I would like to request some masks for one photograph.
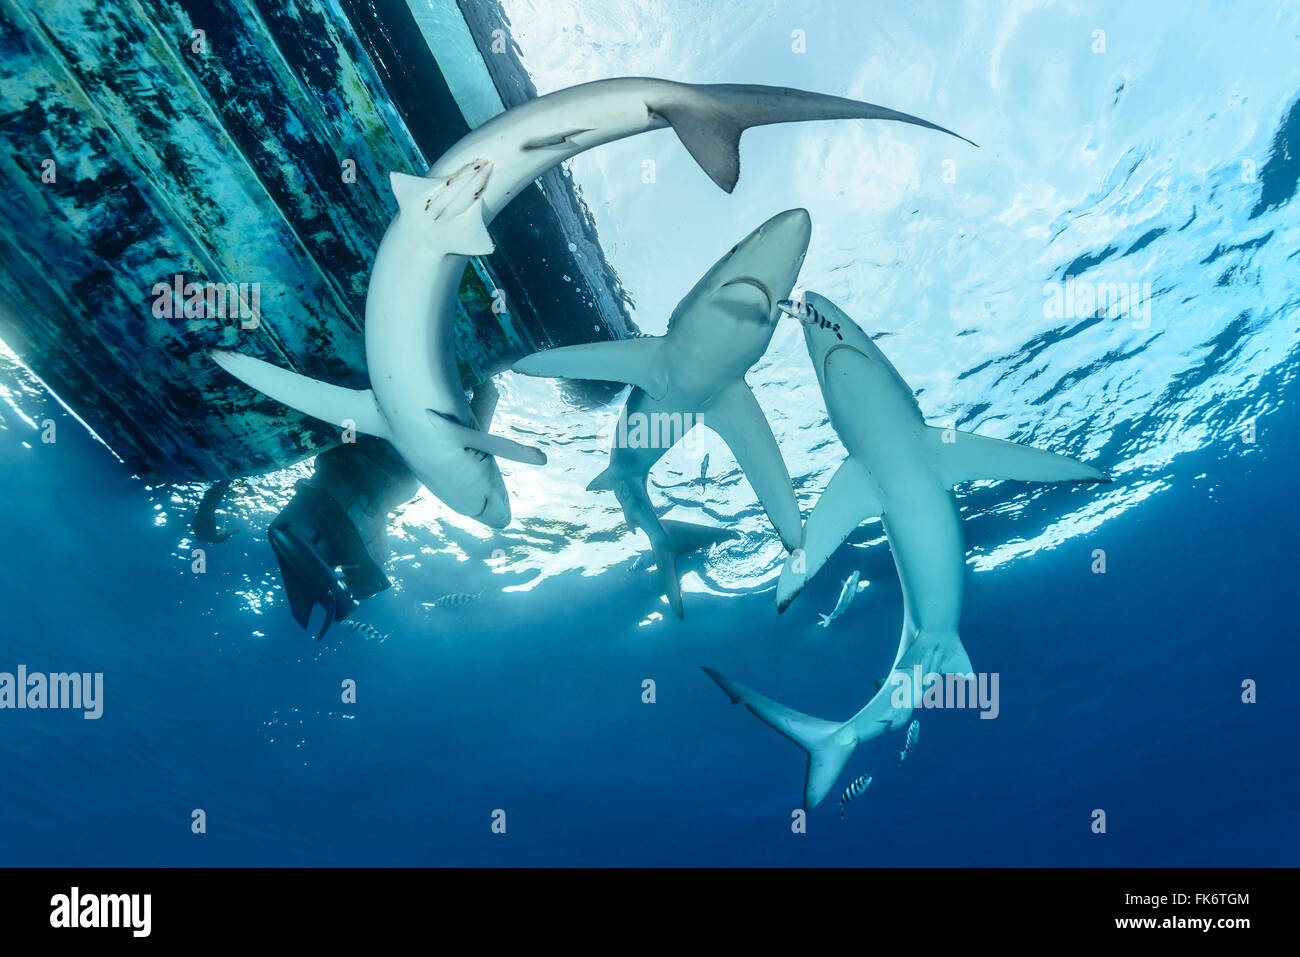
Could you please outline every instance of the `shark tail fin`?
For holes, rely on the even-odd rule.
[[[756,716],[807,752],[808,764],[805,783],[804,805],[807,810],[815,807],[830,793],[858,743],[855,734],[838,734],[844,725],[807,715],[784,706],[709,668],[702,667],[703,671],[721,687],[733,703],[742,703]]]
[[[824,627],[828,626],[831,620],[831,615],[818,613],[820,620],[817,625]]]
[[[952,131],[915,116],[872,104],[828,95],[779,87],[719,84],[693,86],[694,95],[672,105],[658,105],[654,109],[668,121],[687,150],[711,179],[729,194],[734,190],[739,174],[739,142],[741,134],[749,127],[789,122],[837,119],[870,119],[891,120],[923,127],[965,139]]]
[[[716,527],[676,521],[661,521],[662,535],[650,535],[652,549],[666,596],[678,618],[685,618],[676,563],[678,556],[736,537],[734,532]]]

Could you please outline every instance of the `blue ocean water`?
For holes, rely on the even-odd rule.
[[[104,717],[52,711],[0,711],[0,860],[12,864],[1245,865],[1294,864],[1299,856],[1295,615],[1298,315],[1293,109],[1300,87],[1295,10],[1244,20],[1208,4],[1178,15],[1101,6],[1085,16],[1048,5],[889,15],[818,31],[832,5],[699,24],[672,3],[651,15],[633,4],[506,4],[539,90],[626,71],[704,82],[773,82],[858,95],[948,123],[984,145],[978,154],[880,124],[750,131],[742,143],[742,182],[734,197],[715,195],[668,132],[611,146],[572,163],[612,261],[637,299],[637,322],[653,333],[707,264],[772,211],[804,204],[816,227],[801,285],[833,296],[880,340],[933,422],[1031,442],[1095,461],[1116,478],[1107,488],[1000,485],[962,490],[971,563],[961,636],[977,670],[1000,674],[1000,716],[923,711],[919,748],[897,768],[898,733],[860,747],[841,782],[866,772],[874,782],[841,822],[832,800],[810,813],[806,835],[790,830],[803,779],[804,755],[721,694],[697,667],[712,665],[791,706],[825,717],[846,717],[867,699],[895,652],[902,603],[878,524],[864,524],[786,615],[776,616],[771,592],[780,550],[725,447],[706,436],[652,474],[653,494],[678,517],[737,527],[741,540],[684,561],[687,619],[671,619],[638,536],[626,534],[611,497],[581,491],[603,460],[610,408],[572,408],[551,383],[508,378],[500,416],[512,426],[546,433],[552,468],[507,470],[518,524],[494,536],[423,498],[402,511],[395,528],[394,587],[358,612],[389,638],[381,643],[338,630],[317,645],[290,620],[264,529],[302,469],[250,481],[232,497],[239,536],[208,548],[206,572],[194,574],[188,522],[201,489],[145,487],[11,360],[3,361],[0,670],[104,672]],[[841,457],[795,329],[783,327],[751,381],[772,418],[806,512]],[[1151,285],[1149,318],[1050,315],[1044,287],[1067,276]],[[815,626],[854,568],[871,584],[829,629]],[[478,600],[428,609],[440,595],[483,592]],[[812,53],[792,54],[790,35],[806,30]],[[1093,809],[1107,811],[1107,834],[1091,832]],[[1258,704],[1240,700],[1245,679],[1258,682]],[[707,452],[713,481],[691,485]],[[1108,52],[1093,53],[1093,29],[1106,29]],[[191,833],[193,810],[206,812],[206,834]],[[656,703],[642,703],[643,680],[656,681]],[[356,704],[341,701],[343,681],[356,682]],[[491,831],[495,810],[506,811],[506,834]]]

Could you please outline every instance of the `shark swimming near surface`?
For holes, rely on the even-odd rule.
[[[808,752],[804,804],[810,809],[827,797],[857,745],[905,724],[924,690],[918,686],[921,674],[973,674],[971,663],[958,635],[965,571],[964,538],[953,486],[982,479],[1048,482],[1109,482],[1102,471],[1068,457],[963,431],[927,426],[912,391],[874,342],[832,302],[812,292],[801,302],[782,302],[781,310],[799,319],[832,425],[849,453],[815,506],[805,526],[802,549],[788,558],[777,587],[777,606],[782,612],[862,521],[881,518],[902,587],[904,616],[901,638],[889,677],[860,711],[844,722],[820,719],[788,708],[707,667],[703,669],[730,697]]]
[[[918,117],[854,100],[784,88],[740,85],[692,85],[647,78],[614,78],[575,86],[522,103],[482,124],[441,156],[424,177],[392,172],[390,182],[400,208],[380,243],[368,290],[365,320],[366,360],[371,389],[355,390],[324,383],[235,351],[213,348],[208,354],[229,373],[276,400],[319,419],[390,441],[420,481],[451,509],[494,528],[506,527],[511,517],[508,495],[494,457],[544,465],[544,453],[490,432],[466,399],[457,369],[453,335],[454,301],[468,257],[490,254],[495,247],[486,227],[510,200],[547,169],[592,147],[669,126],[712,181],[730,193],[739,179],[739,137],[748,127],[787,122],[857,118],[891,120],[958,135]]]
[[[678,618],[684,615],[676,565],[677,556],[733,536],[725,529],[657,519],[647,488],[648,473],[664,454],[700,422],[712,429],[728,444],[787,549],[799,547],[802,521],[786,467],[766,417],[745,380],[746,373],[765,354],[780,314],[776,304],[792,290],[811,237],[811,219],[804,209],[794,209],[777,214],[738,243],[705,274],[673,310],[665,335],[564,347],[533,354],[515,363],[514,370],[529,375],[608,380],[634,384],[619,418],[608,467],[589,484],[588,490],[614,490],[630,527],[644,531],[650,541],[666,596]]]

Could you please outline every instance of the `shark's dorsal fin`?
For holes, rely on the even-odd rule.
[[[465,426],[431,409],[427,413],[431,421],[440,428],[446,430],[465,448],[483,452],[489,455],[527,464],[545,465],[548,457],[539,449],[521,444],[505,437]]]
[[[842,463],[813,509],[804,527],[802,549],[788,559],[780,577],[777,590],[778,611],[783,611],[860,523],[884,513],[876,484],[867,469],[851,456]]]
[[[978,480],[1009,480],[1043,482],[1073,481],[1078,482],[1110,482],[1109,478],[1099,470],[1071,458],[1024,445],[978,435],[960,430],[929,427],[926,432],[941,479],[947,487]]]
[[[341,428],[352,428],[361,433],[384,438],[390,437],[390,431],[371,390],[354,390],[328,384],[237,352],[223,349],[210,349],[209,356],[222,368],[251,387],[292,408]]]
[[[697,163],[712,180],[727,193],[733,192],[738,181],[740,169],[739,141],[745,127],[721,111],[694,111],[676,108],[668,118],[680,141]]]
[[[517,361],[512,368],[515,372],[531,376],[583,379],[628,383],[644,390],[651,398],[660,399],[667,394],[669,386],[663,337],[645,337],[562,347],[538,352]]]

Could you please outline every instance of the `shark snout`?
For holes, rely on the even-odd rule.
[[[780,314],[776,303],[784,296],[788,296],[803,263],[811,236],[811,219],[806,209],[798,208],[784,211],[770,218],[733,249],[727,258],[722,286],[745,283],[764,293],[768,322],[775,322]]]
[[[802,265],[811,237],[811,219],[807,209],[795,208],[780,213],[770,219],[759,228],[757,235],[765,244],[770,243],[773,247],[785,250],[792,260],[795,274]],[[795,279],[791,276],[791,285]]]
[[[508,498],[503,488],[501,492],[494,492],[485,496],[483,509],[478,515],[474,516],[477,520],[493,528],[505,528],[511,522],[511,510]]]

